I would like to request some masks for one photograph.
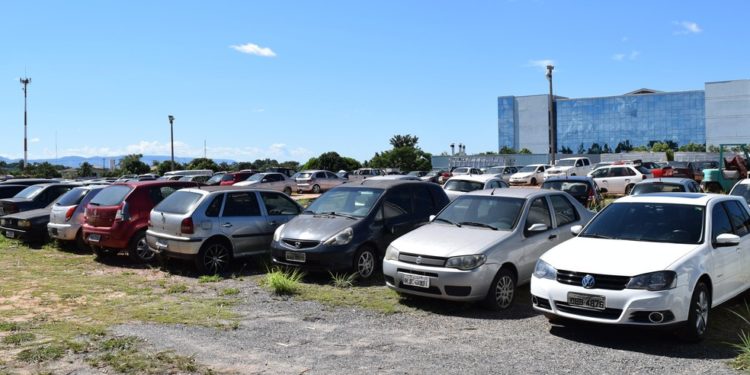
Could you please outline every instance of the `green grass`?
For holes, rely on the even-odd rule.
[[[21,333],[16,333],[3,337],[2,342],[5,344],[13,345],[17,346],[29,341],[33,341],[36,337],[33,333],[25,332],[19,332]]]
[[[5,332],[7,332],[16,331],[20,329],[20,325],[18,323],[14,322],[0,322],[0,331]]]
[[[213,283],[222,281],[224,279],[219,275],[203,275],[198,278],[199,283]]]
[[[188,291],[188,286],[184,284],[171,284],[167,289],[167,293],[171,294],[175,294],[184,293]]]
[[[22,362],[35,363],[45,362],[62,358],[66,351],[65,347],[59,344],[52,344],[48,345],[45,345],[23,350],[15,357]]]
[[[180,356],[168,351],[153,353],[145,353],[137,349],[145,344],[142,340],[132,337],[116,337],[104,341],[100,343],[97,354],[87,359],[88,364],[96,368],[111,368],[120,373],[127,374],[156,374],[185,372],[194,373],[213,373],[210,369],[198,365],[192,357]]]
[[[240,292],[241,291],[237,288],[225,288],[227,289],[223,289],[220,294],[224,296],[231,296],[238,295]]]
[[[329,272],[331,277],[333,286],[339,288],[349,288],[353,287],[358,275],[356,273],[348,274],[335,274]]]
[[[265,284],[270,287],[272,292],[278,295],[292,295],[297,293],[300,288],[300,282],[304,276],[304,273],[296,269],[289,271],[279,269],[275,269],[267,273],[265,280]]]
[[[361,286],[349,288],[342,288],[331,285],[302,284],[297,295],[298,299],[317,301],[325,305],[333,307],[354,308],[361,308],[383,313],[388,314],[401,312],[410,310],[409,308],[401,304],[399,295],[385,286],[381,285],[365,286]]]

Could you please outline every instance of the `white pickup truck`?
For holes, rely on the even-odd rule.
[[[558,160],[555,166],[546,170],[544,174],[544,179],[551,177],[586,176],[590,172],[592,167],[590,161],[587,157],[576,157],[572,158],[566,158]]]

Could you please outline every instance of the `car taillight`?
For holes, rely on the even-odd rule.
[[[71,219],[77,207],[78,206],[71,206],[67,211],[65,215],[65,220],[68,221]]]
[[[123,202],[121,206],[117,211],[115,215],[115,221],[128,221],[130,218],[127,202]]]
[[[594,199],[594,191],[593,189],[589,189],[588,197],[588,201],[593,201]]]
[[[194,227],[193,223],[192,218],[186,218],[182,220],[180,229],[182,234],[193,234],[194,232]]]

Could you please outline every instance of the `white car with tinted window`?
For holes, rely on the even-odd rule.
[[[514,185],[536,185],[544,181],[544,174],[547,169],[552,167],[550,165],[540,164],[531,164],[519,169],[517,173],[511,175],[509,184]]]
[[[599,323],[656,327],[667,326],[680,332],[683,338],[694,341],[704,337],[709,326],[710,309],[740,294],[750,286],[750,278],[747,271],[750,267],[750,210],[741,197],[694,193],[657,193],[624,197],[607,206],[584,228],[572,226],[571,231],[580,235],[542,254],[536,265],[531,282],[532,303],[535,309],[545,313],[550,320],[565,318]]]

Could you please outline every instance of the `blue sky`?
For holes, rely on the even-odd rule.
[[[32,1],[0,2],[0,157],[23,157],[23,96],[18,79],[26,74],[33,79],[29,87],[29,158],[48,158],[57,155],[106,156],[133,153],[169,155],[169,114],[174,115],[176,156],[202,157],[205,139],[208,156],[242,161],[263,158],[304,161],[328,150],[363,160],[389,147],[388,140],[394,134],[417,134],[423,150],[437,154],[449,150],[449,143],[465,143],[469,153],[497,150],[497,96],[543,94],[548,89],[542,66],[553,60],[555,94],[572,97],[617,95],[643,87],[671,91],[703,89],[704,82],[750,78],[745,65],[750,54],[747,20],[750,1],[659,1],[296,1]]]

